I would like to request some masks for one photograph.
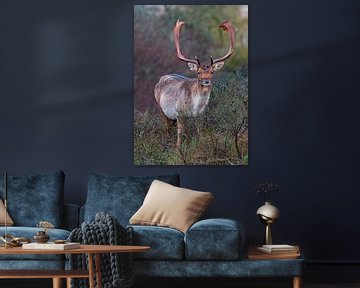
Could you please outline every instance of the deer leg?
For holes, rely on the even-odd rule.
[[[173,120],[167,117],[161,109],[160,113],[162,118],[162,120],[165,126],[166,134],[166,145],[164,142],[164,147],[168,147],[171,142],[172,142],[171,139],[172,131],[171,131],[174,126],[176,122],[176,120]]]
[[[173,131],[176,121],[177,120],[173,120],[165,116],[165,113],[164,116],[166,127],[166,147],[168,147],[172,146],[172,135]]]
[[[176,121],[177,120],[173,120],[169,118],[168,119],[165,115],[167,130],[167,132],[170,137],[171,133],[171,129],[173,128]]]
[[[197,135],[196,139],[199,140],[200,138],[200,136],[203,118],[198,117],[196,120],[196,137]]]
[[[177,142],[176,146],[180,151],[181,142],[181,138],[183,133],[184,127],[184,123],[182,119],[180,118],[178,118],[177,121]]]

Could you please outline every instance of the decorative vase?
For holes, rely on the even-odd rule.
[[[46,233],[46,231],[38,231],[36,235],[33,236],[33,239],[36,241],[34,242],[41,243],[47,243],[50,238]]]
[[[267,245],[271,245],[272,243],[271,225],[276,222],[276,220],[280,217],[280,213],[278,208],[271,204],[271,202],[267,201],[266,200],[265,205],[264,205],[260,207],[257,211],[257,214],[260,220],[265,225],[265,230],[264,243]]]

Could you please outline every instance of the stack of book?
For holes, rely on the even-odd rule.
[[[299,249],[298,246],[294,246],[283,244],[279,244],[281,245],[266,245],[258,246],[257,249],[258,251],[270,254],[297,254],[299,253]]]
[[[253,260],[260,259],[295,259],[300,257],[300,253],[299,246],[296,245],[294,246],[282,244],[280,245],[270,245],[254,246],[250,246],[248,253],[248,259],[255,259]]]
[[[28,250],[62,250],[79,249],[80,247],[80,243],[62,243],[58,244],[54,243],[28,243],[22,245],[22,248]]]

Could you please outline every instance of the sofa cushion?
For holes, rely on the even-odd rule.
[[[223,281],[228,277],[232,277],[236,278],[243,277],[287,277],[302,276],[304,268],[304,258],[297,259],[279,259],[253,260],[243,259],[232,261],[223,260],[215,261],[202,260],[196,261],[153,261],[149,260],[143,261],[135,261],[134,266],[134,272],[136,276],[145,277],[157,277],[161,278],[184,277],[190,277],[198,279],[200,282],[196,281],[200,287],[227,287],[221,283],[228,282],[234,283],[226,286],[233,287],[291,287],[293,286],[274,285],[269,285],[263,280],[264,285],[246,285],[237,284],[242,282],[234,279],[231,281]],[[205,283],[200,279],[204,277],[209,277]],[[217,277],[222,278],[214,282],[211,281]],[[196,284],[191,283],[191,287],[197,287]],[[205,285],[208,281],[210,285]],[[168,286],[172,287],[169,282]]]
[[[64,177],[64,173],[61,171],[56,171],[54,172],[46,173],[28,176],[8,176],[8,211],[16,226],[22,226],[35,227],[39,221],[45,220],[55,225],[57,228],[62,227],[63,205]],[[3,195],[3,188],[1,184],[0,187],[1,195]],[[3,175],[0,178],[0,183],[3,183]]]
[[[27,261],[11,260],[12,259],[1,261],[0,259],[0,270],[63,270],[65,265],[63,260],[65,259],[64,255],[51,255],[56,256],[60,259],[54,260],[50,260],[44,259],[43,255],[33,255],[39,257],[35,260],[25,260]],[[28,286],[32,284],[26,282],[22,282],[28,285],[23,285],[23,287],[40,287],[38,286]],[[14,285],[12,285],[9,287],[19,287]],[[27,280],[22,280],[25,281]],[[3,284],[3,280],[2,281]]]
[[[153,226],[132,226],[134,231],[134,244],[142,246],[150,246],[151,248],[149,251],[137,253],[134,253],[135,259],[167,260],[182,260],[184,257],[184,234],[178,230],[170,228]]]
[[[238,259],[242,250],[245,238],[245,233],[243,225],[234,220],[217,218],[219,219],[210,219],[202,220],[194,224],[187,232],[185,236],[185,258],[188,260],[233,260]]]
[[[0,255],[0,260],[59,260],[64,259],[63,255],[35,255],[31,254],[27,255],[28,254],[20,255],[21,254],[13,255],[5,255]],[[7,233],[15,237],[24,237],[30,239],[28,240],[33,240],[33,236],[39,231],[43,229],[39,228],[33,227],[20,227],[7,227]],[[61,229],[47,229],[47,233],[50,237],[50,241],[59,240],[63,240],[67,239],[70,233],[69,231]],[[5,235],[5,228],[0,226],[0,235]]]
[[[212,193],[206,192],[201,192],[183,188],[176,187],[172,185],[156,180],[154,180],[144,200],[143,204],[137,212],[131,217],[130,222],[131,224],[140,225],[153,225],[169,227],[177,229],[185,233],[192,224],[199,219],[213,198]]]
[[[0,198],[0,226],[4,226],[5,224],[5,217],[6,217],[6,224],[9,226],[11,226],[15,223],[13,221],[7,212],[6,211],[6,216],[5,215],[5,206],[2,200]]]
[[[84,221],[89,222],[93,221],[96,213],[101,212],[105,212],[110,214],[117,218],[118,222],[125,227],[129,222],[130,217],[137,211],[142,204],[145,196],[153,180],[158,179],[176,186],[180,185],[179,174],[169,175],[151,176],[137,177],[108,176],[93,173],[89,176],[87,197],[84,207]]]

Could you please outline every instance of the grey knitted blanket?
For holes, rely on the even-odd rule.
[[[76,228],[70,233],[69,240],[72,242],[80,242],[81,244],[116,245],[133,245],[133,230],[131,227],[125,228],[120,225],[115,218],[103,212],[96,214],[94,222],[88,223],[85,222],[81,224],[81,228]],[[128,288],[134,285],[133,264],[133,257],[132,253],[111,253],[107,254],[101,254],[101,265],[102,287],[105,288]],[[78,270],[86,270],[88,261],[87,256],[82,254],[70,254],[68,257],[70,261],[70,268]],[[74,288],[89,288],[88,279],[73,279],[71,287]]]

